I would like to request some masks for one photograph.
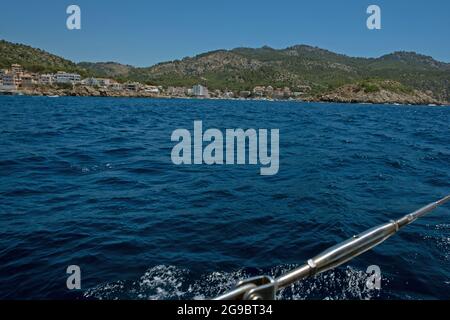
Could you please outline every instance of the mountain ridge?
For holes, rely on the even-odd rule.
[[[281,49],[275,49],[268,46],[257,48],[240,47],[228,50],[220,49],[202,53],[194,56],[160,63],[147,67],[136,67],[115,62],[81,62],[77,64],[71,61],[32,47],[0,40],[0,67],[7,67],[7,64],[19,63],[33,71],[55,71],[59,68],[64,71],[74,71],[86,76],[109,77],[124,81],[139,81],[145,83],[167,86],[189,86],[200,83],[212,89],[251,90],[256,86],[290,87],[295,91],[307,87],[311,88],[309,95],[322,95],[335,90],[343,86],[371,79],[395,81],[412,89],[422,91],[439,101],[450,101],[450,64],[436,60],[429,56],[410,51],[396,51],[376,58],[354,57],[313,46],[300,44]]]

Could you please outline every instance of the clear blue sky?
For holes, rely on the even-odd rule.
[[[275,1],[257,0],[208,0],[131,0],[127,1],[105,0],[26,0],[2,1],[0,15],[0,39],[28,44],[65,57],[74,61],[114,61],[140,66],[147,66],[163,61],[181,58],[216,49],[229,49],[240,46],[255,47],[266,45],[276,48],[281,48],[296,44],[307,44],[354,56],[378,56],[397,50],[415,51],[432,56],[438,60],[450,62],[450,1],[446,0],[338,0],[279,0]],[[71,4],[80,5],[82,12],[82,31],[70,31],[66,29],[66,7]],[[366,10],[369,4],[378,4],[382,10],[382,31],[371,31],[366,28]]]

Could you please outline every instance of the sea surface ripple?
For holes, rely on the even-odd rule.
[[[237,280],[259,274],[280,274],[297,266],[326,248],[368,228],[401,216],[450,193],[450,107],[321,104],[289,102],[88,98],[0,97],[0,299],[199,299],[210,298],[231,288]],[[409,226],[380,246],[339,268],[298,284],[280,293],[281,299],[450,299],[450,207],[446,206]],[[193,129],[193,120],[203,120],[203,128],[280,128],[280,172],[274,176],[260,176],[258,166],[174,166],[171,161],[171,133],[178,128]],[[74,293],[66,289],[66,267],[79,264],[82,271],[82,291]],[[379,265],[382,273],[381,291],[370,291],[365,286],[365,271],[369,265]]]

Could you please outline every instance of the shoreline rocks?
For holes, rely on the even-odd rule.
[[[385,89],[381,89],[375,92],[365,92],[360,86],[352,84],[341,87],[334,91],[327,93],[314,96],[304,97],[300,99],[279,100],[283,101],[342,103],[354,104],[358,103],[371,104],[390,104],[413,105],[430,105],[449,106],[450,102],[439,101],[427,94],[416,90],[411,90],[411,92],[396,92]],[[24,89],[19,91],[20,94],[31,96],[57,96],[88,97],[114,97],[137,98],[180,98],[163,94],[157,94],[143,91],[111,90],[86,86],[78,86],[71,89],[66,89],[50,87],[39,87],[32,89]],[[259,98],[234,98],[237,100],[263,100]],[[210,98],[212,100],[219,98]]]
[[[407,90],[398,83],[391,81],[385,81],[378,84],[355,84],[345,85],[331,92],[319,95],[315,99],[325,102],[350,103],[394,104],[413,105],[448,105],[448,103],[438,100],[426,93],[416,90]]]

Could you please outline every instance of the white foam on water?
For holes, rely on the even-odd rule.
[[[345,269],[334,270],[323,273],[316,276],[311,279],[306,279],[295,284],[290,288],[285,289],[281,291],[278,298],[283,299],[301,300],[312,299],[337,300],[351,299],[368,300],[379,297],[380,290],[374,289],[369,289],[366,284],[368,276],[365,272],[351,267],[346,267]],[[382,280],[382,286],[386,286],[390,280],[384,278]]]
[[[242,270],[231,272],[214,272],[200,276],[198,279],[191,279],[191,274],[188,270],[172,266],[159,265],[149,269],[137,281],[120,281],[103,284],[88,290],[84,294],[84,298],[113,300],[120,299],[155,300],[168,300],[189,299],[200,300],[213,298],[233,288],[238,281],[255,275]],[[337,271],[330,271],[298,283],[288,288],[282,290],[277,294],[277,298],[290,300],[317,299],[337,300],[344,299],[369,299],[376,298],[379,294],[379,290],[370,290],[366,286],[367,275],[363,271],[348,267]],[[269,275],[275,276],[293,269],[294,265],[280,266],[270,269]],[[387,283],[383,278],[383,285]]]

